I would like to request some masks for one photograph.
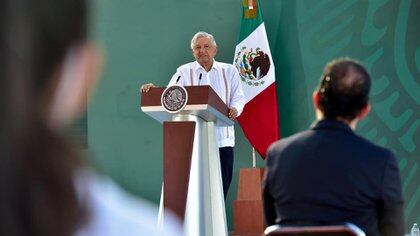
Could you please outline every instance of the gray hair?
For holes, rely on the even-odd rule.
[[[210,34],[206,32],[200,31],[201,32],[197,32],[193,37],[191,41],[191,49],[195,49],[194,48],[196,44],[197,39],[202,37],[206,37],[206,38],[210,39],[213,46],[217,47],[216,41],[215,40],[213,36],[213,35]]]

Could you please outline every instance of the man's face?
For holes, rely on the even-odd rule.
[[[212,63],[213,59],[217,52],[217,47],[212,44],[210,39],[206,37],[200,37],[196,39],[196,44],[192,50],[194,58],[196,59],[198,63],[202,65],[206,65],[210,63]]]

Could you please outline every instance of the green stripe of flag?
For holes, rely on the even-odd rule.
[[[258,0],[251,0],[255,2],[256,2],[257,8],[257,16],[254,18],[246,19],[245,16],[245,11],[249,10],[248,4],[249,0],[242,0],[242,14],[240,28],[238,39],[238,44],[242,41],[256,29],[263,21],[262,12]]]

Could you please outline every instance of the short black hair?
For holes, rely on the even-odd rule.
[[[332,119],[342,118],[348,121],[353,120],[368,103],[371,84],[371,80],[369,75],[363,65],[355,60],[348,58],[340,58],[332,61],[327,64],[322,75],[316,90],[318,92],[320,99],[319,108],[322,112],[325,118]]]

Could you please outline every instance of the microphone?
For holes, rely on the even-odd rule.
[[[175,83],[176,85],[178,83],[181,77],[181,75],[179,75]]]
[[[202,73],[200,73],[199,77],[199,81],[198,85],[200,85],[202,76]]]

